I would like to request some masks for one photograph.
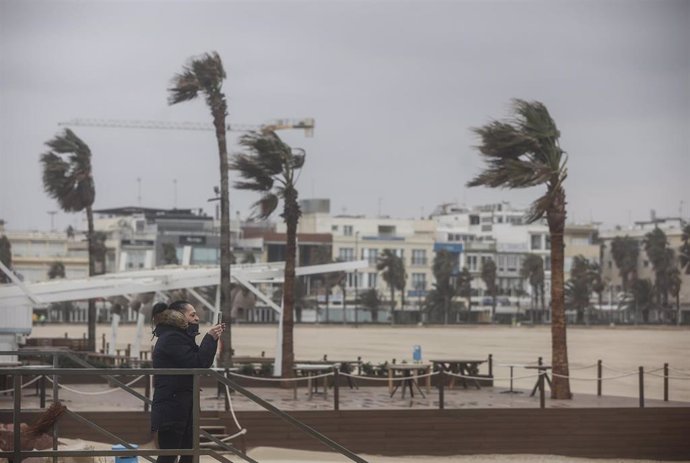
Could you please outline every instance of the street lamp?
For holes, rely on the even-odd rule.
[[[358,325],[358,306],[359,302],[358,297],[358,269],[355,269],[355,292],[354,315],[354,324],[356,328]],[[359,231],[355,231],[355,260],[359,260],[358,243],[359,235]]]

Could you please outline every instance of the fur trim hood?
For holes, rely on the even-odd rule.
[[[188,326],[188,322],[186,320],[184,315],[180,312],[176,310],[167,309],[155,315],[154,319],[154,323],[157,328],[160,325],[166,325],[181,329],[186,330]]]

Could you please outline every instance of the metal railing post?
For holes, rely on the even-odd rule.
[[[20,426],[21,420],[20,414],[21,410],[21,393],[22,375],[15,373],[13,379],[14,408],[13,413],[13,430],[14,434],[13,438],[13,449],[14,453],[13,462],[22,462],[21,453],[21,430]]]
[[[43,409],[45,408],[46,398],[46,379],[45,374],[41,374],[39,382],[39,386],[40,408]]]
[[[668,402],[669,398],[669,368],[668,363],[665,363],[664,366],[664,401]]]
[[[199,374],[195,372],[193,376],[193,400],[192,417],[193,447],[194,451],[192,463],[199,463],[200,437],[200,392],[199,388],[200,384],[199,378]]]
[[[492,354],[489,354],[488,359],[488,375],[491,377],[493,377],[493,358]]]
[[[338,383],[339,377],[339,371],[337,367],[334,367],[333,370],[334,375],[333,378],[333,382],[334,394],[333,392],[334,400],[334,410],[339,410],[339,387]],[[325,387],[327,388],[327,384]]]
[[[640,408],[644,408],[644,370],[643,366],[639,366],[639,406]]]
[[[59,400],[58,375],[53,375],[52,393],[53,397],[53,404],[56,404]],[[57,421],[53,426],[52,433],[52,450],[58,450],[58,427],[59,425]],[[59,368],[59,353],[53,353],[53,368]],[[52,461],[54,463],[58,463],[58,457],[53,455]]]
[[[544,381],[545,371],[544,371],[540,369],[539,372],[539,378],[538,382],[540,395],[540,408],[544,409],[545,407],[545,390]]]
[[[598,360],[597,363],[597,396],[601,396],[602,394],[602,360]]]
[[[154,375],[146,375],[145,377],[144,394],[147,398],[151,398],[151,383],[153,376]],[[144,411],[147,412],[149,411],[149,403],[146,401],[144,401]]]
[[[438,385],[439,393],[439,409],[442,410],[445,408],[444,399],[445,377],[444,369],[442,365],[439,371]]]

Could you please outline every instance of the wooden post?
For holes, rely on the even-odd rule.
[[[493,359],[492,354],[489,354],[488,359],[488,375],[491,377],[493,377]]]
[[[669,370],[668,363],[664,363],[664,401],[668,402],[669,392],[668,382]]]
[[[602,360],[598,360],[597,365],[597,396],[601,396],[602,394]]]
[[[639,366],[639,406],[640,408],[644,408],[644,371],[643,366]]]
[[[543,360],[541,356],[539,357],[538,358],[538,365],[541,366],[543,365]]]
[[[441,367],[439,371],[438,379],[439,399],[439,409],[442,410],[445,408],[444,399],[445,376],[443,367]]]
[[[131,344],[128,343],[126,348],[125,355],[128,358],[130,358],[131,350]]]
[[[334,374],[333,378],[334,384],[333,382],[334,394],[333,392],[334,400],[334,410],[339,410],[339,373],[338,368],[334,367],[333,370]],[[325,389],[327,389],[327,385],[325,385]]]
[[[539,369],[539,377],[538,381],[540,396],[540,408],[544,409],[545,407],[545,392],[544,379],[545,371]],[[541,362],[541,358],[540,356],[540,360]]]

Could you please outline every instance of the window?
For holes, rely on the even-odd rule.
[[[368,248],[370,249],[363,249],[362,259],[367,259],[369,264],[371,265],[375,265],[377,261],[378,257],[378,249],[372,248]]]
[[[411,264],[414,265],[427,265],[426,250],[422,249],[413,249],[412,252],[412,259]]]
[[[549,256],[544,256],[544,270],[547,271],[551,271],[551,257]]]
[[[473,255],[468,255],[467,258],[467,265],[469,270],[473,272],[477,272],[477,256]]]
[[[204,248],[198,247],[192,249],[192,255],[191,264],[206,264],[215,265],[219,263],[219,249],[215,248]]]
[[[477,225],[480,223],[480,219],[478,215],[470,215],[469,217],[470,221],[470,225]]]
[[[351,225],[344,225],[343,228],[343,232],[344,236],[352,236],[353,234],[353,226]]]
[[[425,290],[426,288],[426,274],[424,273],[412,273],[411,276],[411,280],[412,288],[415,290]]]
[[[338,225],[332,225],[331,228],[332,231],[338,231]]]
[[[550,250],[551,248],[551,242],[550,235],[546,235],[544,236],[545,240],[545,249]]]
[[[506,267],[508,272],[516,272],[518,269],[520,265],[519,258],[519,256],[515,255],[508,255],[507,258],[506,263]]]
[[[378,274],[374,272],[369,272],[367,275],[367,287],[370,288],[376,288],[377,284],[377,280]]]
[[[395,236],[396,234],[396,228],[395,226],[383,225],[379,225],[378,228],[378,233],[379,235],[388,236]]]
[[[541,235],[535,234],[536,235],[531,235],[531,249],[534,250],[538,250],[542,249],[541,242]]]
[[[491,232],[492,230],[492,225],[482,225],[481,227],[481,231],[484,232]]]
[[[354,259],[354,249],[352,248],[340,248],[339,251],[339,258],[343,261],[353,261]]]

